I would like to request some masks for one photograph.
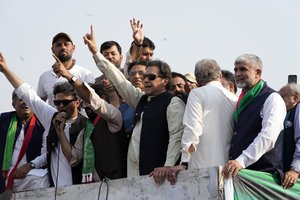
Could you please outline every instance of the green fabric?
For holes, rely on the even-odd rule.
[[[300,180],[297,181],[292,188],[284,189],[280,183],[280,176],[264,172],[257,171],[245,169],[239,171],[237,178],[233,180],[234,192],[234,199],[256,200],[257,199],[300,199]]]
[[[261,79],[255,86],[245,93],[244,97],[241,99],[237,108],[234,113],[234,120],[237,121],[238,117],[238,116],[248,105],[261,91],[263,87],[264,83],[263,79],[262,81]]]
[[[87,120],[86,123],[86,125],[84,133],[84,138],[83,160],[83,168],[82,172],[83,176],[83,182],[90,182],[90,181],[92,177],[84,177],[87,176],[91,176],[94,170],[94,150],[92,142],[90,137],[91,137],[92,134],[94,129],[94,125],[89,121],[91,120]],[[88,181],[84,180],[86,179],[90,180]]]
[[[17,119],[16,114],[13,114],[12,118],[10,122],[6,138],[6,141],[4,155],[2,167],[3,172],[4,171],[8,171],[10,167],[11,163],[13,150],[13,146],[15,138],[17,127]]]

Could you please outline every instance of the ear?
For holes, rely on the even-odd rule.
[[[257,70],[256,68],[256,73],[260,78],[261,76],[262,70],[259,68]]]
[[[121,60],[123,60],[123,55],[121,53],[120,56]]]
[[[169,82],[169,79],[162,79],[163,81],[163,86],[166,87],[166,86]]]

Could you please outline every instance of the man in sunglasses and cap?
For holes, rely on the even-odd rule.
[[[178,160],[180,153],[180,143],[183,131],[182,118],[185,106],[182,100],[168,93],[167,90],[171,76],[171,70],[168,64],[162,61],[150,61],[147,66],[143,81],[145,88],[143,93],[140,88],[134,87],[116,67],[106,59],[99,51],[96,44],[92,27],[91,32],[84,36],[84,40],[93,56],[97,66],[114,85],[119,93],[129,105],[135,108],[135,115],[133,131],[130,142],[127,157],[127,176],[129,177],[149,174],[155,167],[169,166],[173,166]]]
[[[0,70],[6,77],[15,89],[15,92],[19,98],[23,100],[36,116],[44,127],[47,134],[48,132],[47,141],[47,152],[38,160],[36,160],[35,164],[37,168],[41,165],[47,162],[49,175],[50,186],[66,186],[81,183],[82,175],[82,134],[80,134],[81,130],[85,127],[86,118],[79,113],[78,110],[80,102],[76,95],[76,93],[71,84],[67,82],[57,83],[54,87],[53,93],[55,98],[54,102],[56,109],[52,107],[41,99],[31,87],[23,81],[10,70],[6,64],[4,57],[0,53]]]
[[[92,73],[87,69],[78,65],[72,57],[75,50],[75,45],[70,35],[64,32],[60,32],[53,37],[51,50],[54,55],[58,57],[63,64],[65,68],[71,72],[77,78],[83,82],[94,83],[94,77]],[[48,102],[52,107],[56,107],[53,103],[53,87],[56,83],[60,82],[64,82],[68,81],[57,72],[52,68],[58,63],[55,63],[50,70],[48,70],[42,74],[39,78],[37,89],[37,93],[44,101],[48,100]]]

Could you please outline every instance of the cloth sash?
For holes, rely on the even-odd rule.
[[[12,188],[13,184],[14,174],[17,168],[19,163],[25,154],[30,141],[32,136],[33,130],[34,127],[36,122],[36,118],[35,115],[32,115],[29,126],[26,132],[24,140],[16,163],[9,175],[8,178],[7,185],[7,189],[10,190]]]
[[[255,86],[245,93],[240,94],[243,95],[241,99],[239,100],[234,113],[234,119],[236,123],[239,115],[248,105],[261,91],[264,85],[264,81],[262,80],[260,80]]]
[[[86,125],[83,138],[84,136],[83,162],[82,179],[82,183],[86,183],[91,182],[93,181],[94,163],[95,160],[94,151],[93,145],[91,140],[91,136],[93,132],[95,125],[97,124],[101,117],[100,114],[99,116],[98,114],[93,123],[89,122],[91,121],[89,120],[86,121]]]
[[[11,164],[13,148],[14,144],[17,127],[17,119],[16,114],[13,114],[9,126],[7,133],[6,140],[4,155],[2,167],[2,172],[5,173],[5,177],[2,178],[6,178],[6,175],[9,169]]]

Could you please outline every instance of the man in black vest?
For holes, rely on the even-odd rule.
[[[296,83],[291,83],[286,85],[279,90],[279,94],[281,95],[285,102],[287,110],[287,114],[284,123],[284,128],[283,137],[284,135],[283,144],[283,153],[282,151],[283,159],[283,166],[284,178],[282,184],[284,188],[289,188],[293,186],[299,177],[300,169],[300,103],[299,105],[300,99],[300,85]]]
[[[127,174],[129,177],[149,174],[155,167],[169,166],[173,166],[179,158],[180,152],[180,143],[183,130],[182,119],[185,106],[183,102],[177,97],[175,97],[167,92],[167,88],[171,77],[171,70],[167,63],[160,61],[152,61],[148,63],[144,77],[145,89],[143,93],[140,88],[135,88],[115,66],[106,59],[102,55],[97,48],[92,27],[91,32],[84,36],[84,40],[93,56],[97,66],[113,84],[119,93],[129,105],[135,108],[135,115],[133,133],[130,141],[127,159]]]
[[[281,162],[281,138],[279,135],[283,127],[283,121],[286,114],[286,110],[284,102],[280,95],[267,85],[266,82],[261,79],[262,69],[262,62],[260,58],[255,55],[245,54],[238,57],[235,61],[234,66],[235,76],[237,87],[241,88],[242,92],[237,103],[236,110],[234,113],[234,133],[231,142],[229,154],[229,160],[223,170],[224,178],[235,177],[240,169],[244,168],[273,173],[280,172],[282,171]]]
[[[47,140],[47,152],[43,154],[44,156],[35,164],[39,166],[47,161],[48,167],[50,186],[66,186],[81,183],[82,177],[82,130],[85,126],[86,118],[78,113],[78,109],[80,105],[80,102],[76,95],[76,93],[70,83],[66,82],[59,83],[54,86],[53,94],[55,98],[54,102],[56,109],[51,106],[42,100],[33,89],[10,70],[6,64],[4,57],[0,54],[0,70],[6,77],[15,89],[17,96],[22,99],[37,117],[45,128],[45,132],[48,133]]]
[[[13,91],[12,98],[12,105],[15,109],[15,111],[0,113],[0,164],[1,168],[0,181],[0,193],[4,192],[5,188],[5,180],[7,181],[8,177],[16,163],[20,152],[21,146],[23,145],[24,139],[28,133],[30,122],[34,114],[32,112],[21,99],[20,100]],[[35,163],[35,159],[40,156],[42,151],[45,151],[46,143],[43,146],[44,128],[37,118],[31,134],[32,135],[25,153],[19,162],[13,177],[14,179],[12,187],[14,191],[31,190],[29,189],[45,188],[49,186],[48,175],[41,176],[37,176],[32,173],[36,167]],[[33,175],[27,176],[30,171]],[[11,144],[10,153],[8,149]],[[8,136],[10,135],[15,135],[12,137]]]

